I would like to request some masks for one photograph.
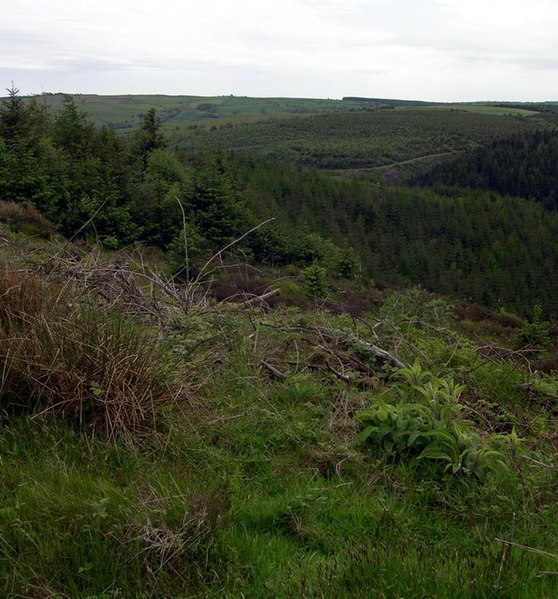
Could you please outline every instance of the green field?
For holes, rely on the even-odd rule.
[[[209,120],[211,124],[227,122],[239,122],[268,117],[286,117],[298,114],[306,115],[327,112],[345,112],[364,109],[373,110],[394,108],[398,110],[414,110],[418,109],[464,111],[486,114],[509,116],[532,116],[538,114],[538,105],[528,105],[527,109],[516,105],[504,106],[486,103],[452,104],[386,99],[348,98],[341,99],[283,98],[256,98],[240,96],[219,96],[211,97],[187,95],[181,96],[153,95],[108,95],[78,94],[71,96],[81,109],[88,113],[93,121],[101,125],[109,124],[118,129],[126,129],[137,126],[141,121],[140,116],[152,107],[156,108],[163,123],[181,124]],[[58,93],[36,97],[40,101],[56,112],[61,106],[65,94]],[[546,103],[539,106],[548,109],[550,105]]]
[[[81,109],[88,113],[91,119],[99,125],[111,125],[118,130],[124,130],[138,126],[141,121],[141,115],[154,106],[157,109],[161,122],[166,124],[189,123],[209,120],[212,124],[232,121],[237,122],[272,116],[291,116],[297,114],[309,114],[325,112],[342,112],[365,108],[370,109],[419,104],[413,101],[373,99],[346,99],[342,100],[326,99],[290,98],[256,98],[233,96],[204,97],[200,96],[128,95],[107,96],[93,95],[73,95],[72,97]],[[64,94],[47,94],[37,99],[55,112],[62,106]]]
[[[442,105],[421,107],[420,110],[439,110],[462,111],[488,115],[511,116],[535,116],[540,113],[533,109],[518,108],[514,106],[508,107],[474,103],[470,104],[453,103]],[[398,107],[397,110],[419,109],[415,107]]]

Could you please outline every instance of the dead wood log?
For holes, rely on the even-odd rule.
[[[271,298],[275,296],[280,294],[280,289],[273,289],[268,292],[262,295],[251,298],[241,303],[242,306],[250,306],[255,304],[262,303]]]
[[[324,337],[330,340],[338,340],[346,346],[350,346],[355,350],[360,350],[364,353],[372,354],[380,364],[387,364],[398,369],[405,368],[405,365],[398,359],[385,350],[376,345],[349,334],[342,331],[335,330],[322,327],[317,327],[317,332]]]

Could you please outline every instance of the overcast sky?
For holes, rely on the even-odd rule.
[[[349,95],[432,100],[558,100],[558,0],[332,0],[46,0],[19,0],[3,4],[0,23],[0,85],[5,88],[13,82],[25,95],[46,92],[91,93],[147,93],[213,95],[285,96],[339,98]]]

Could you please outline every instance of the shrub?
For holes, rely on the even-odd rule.
[[[551,342],[549,334],[550,323],[542,321],[542,309],[540,305],[535,305],[531,318],[523,324],[517,332],[515,339],[515,346],[519,349],[527,348],[532,349],[547,349],[551,346]]]
[[[413,458],[419,461],[431,459],[443,467],[443,471],[471,473],[483,480],[489,471],[505,465],[505,454],[501,447],[506,440],[516,441],[515,435],[496,435],[484,440],[471,428],[472,423],[460,417],[463,406],[458,401],[464,387],[454,382],[452,378],[439,378],[424,370],[416,361],[413,367],[397,371],[405,381],[397,386],[396,397],[390,402],[378,397],[372,406],[358,416],[364,427],[356,440],[360,442],[374,441],[390,454],[400,458]]]
[[[351,279],[355,277],[358,267],[358,260],[353,249],[351,248],[340,250],[336,265],[337,274],[344,279]]]
[[[137,432],[153,424],[157,407],[173,403],[182,389],[174,381],[174,366],[148,329],[118,315],[105,313],[93,305],[72,305],[67,291],[63,292],[28,273],[21,273],[4,266],[0,272],[0,367],[2,374],[0,390],[0,405],[7,409],[34,412],[50,411],[64,416],[79,424],[101,430],[110,437]]]
[[[301,272],[304,282],[304,291],[309,297],[318,298],[323,298],[327,292],[327,283],[326,279],[327,273],[326,269],[318,264],[314,263],[306,268]]]
[[[411,323],[416,326],[426,326],[442,327],[447,326],[454,318],[454,311],[453,306],[444,299],[426,291],[418,286],[404,291],[393,293],[386,301],[382,307],[380,313],[382,319],[400,322]]]
[[[23,215],[23,209],[22,205],[12,201],[0,201],[0,221],[10,224],[17,221],[21,219]]]

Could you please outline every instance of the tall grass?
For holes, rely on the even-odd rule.
[[[44,282],[35,275],[17,271],[4,264],[0,269],[0,406],[9,410],[21,410],[36,413],[50,410],[84,426],[100,430],[110,437],[122,434],[136,433],[153,424],[157,407],[171,404],[184,394],[184,388],[175,382],[175,367],[149,329],[117,314],[107,314],[99,307],[89,303],[77,303],[70,291]]]
[[[4,222],[17,231],[21,231],[30,234],[37,235],[44,238],[50,237],[54,232],[54,227],[36,208],[33,204],[29,203],[21,204],[11,201],[0,200],[0,222]]]

